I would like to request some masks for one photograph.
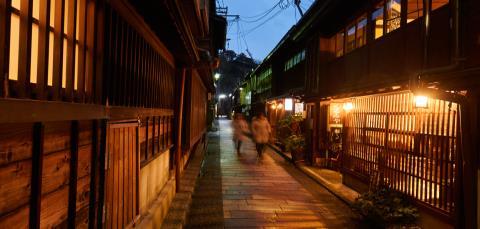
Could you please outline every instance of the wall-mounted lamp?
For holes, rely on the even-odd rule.
[[[343,109],[347,112],[348,112],[354,108],[353,103],[349,102],[347,102],[343,104]]]
[[[226,95],[225,94],[221,94],[217,97],[220,99],[222,99],[226,98]]]
[[[220,78],[221,74],[219,73],[215,73],[214,77],[216,81],[217,80]]]
[[[292,111],[293,109],[293,99],[289,98],[286,98],[285,101],[285,110],[288,111]]]
[[[277,104],[277,109],[282,109],[283,108],[283,104],[282,103],[278,103],[280,104]]]
[[[415,107],[416,108],[428,108],[428,97],[423,95],[417,95],[414,97]]]
[[[276,105],[274,102],[271,106],[271,109],[274,110],[278,107]]]

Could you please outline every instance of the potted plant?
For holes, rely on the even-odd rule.
[[[354,211],[361,217],[358,219],[360,228],[419,228],[414,224],[419,216],[417,208],[413,206],[406,195],[400,192],[391,189],[386,186],[380,186],[374,190],[363,194],[355,200],[353,207]]]
[[[291,153],[293,162],[303,160],[303,154],[305,150],[305,138],[302,132],[302,127],[303,117],[298,115],[290,115],[283,119],[278,122],[277,135],[280,144],[284,150]]]
[[[292,160],[295,162],[303,160],[303,156],[305,147],[305,137],[301,134],[295,134],[290,136],[285,139],[285,147],[288,152],[291,152],[292,156]]]

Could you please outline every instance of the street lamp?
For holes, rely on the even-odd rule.
[[[223,99],[227,97],[225,94],[221,94],[217,97],[220,99]]]
[[[416,108],[428,108],[428,97],[423,95],[417,95],[414,97],[415,107]]]
[[[221,74],[219,73],[215,73],[214,77],[216,81],[217,80],[220,78]]]
[[[347,112],[348,112],[353,109],[353,104],[350,102],[345,103],[343,105],[343,109]]]

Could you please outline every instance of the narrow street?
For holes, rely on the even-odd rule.
[[[289,163],[268,148],[262,158],[258,158],[252,141],[244,142],[240,156],[235,152],[232,141],[232,132],[229,120],[219,120],[219,131],[209,134],[209,145],[201,173],[194,192],[192,205],[187,222],[189,228],[202,227],[216,228],[275,227],[297,227],[348,228],[352,227],[350,221],[351,211],[345,204],[319,185],[301,173]]]

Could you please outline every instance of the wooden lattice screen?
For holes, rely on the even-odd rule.
[[[456,170],[455,161],[458,149],[457,134],[459,130],[459,122],[458,113],[461,105],[450,101],[428,98],[428,108],[414,108],[414,95],[409,92],[397,93],[355,98],[352,102],[354,108],[346,115],[345,124],[345,140],[343,170],[362,179],[367,182],[371,175],[378,172],[391,187],[412,197],[424,204],[451,216],[454,208],[454,186]]]

